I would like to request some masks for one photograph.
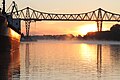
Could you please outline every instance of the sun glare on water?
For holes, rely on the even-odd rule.
[[[88,32],[93,32],[97,31],[97,25],[95,24],[85,24],[87,25],[80,26],[78,30],[78,33],[82,36],[86,35]]]

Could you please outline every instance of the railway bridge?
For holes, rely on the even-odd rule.
[[[102,23],[105,21],[110,21],[114,22],[112,21],[116,22],[115,21],[119,22],[120,20],[120,14],[118,14],[111,12],[105,10],[100,8],[93,11],[86,12],[86,13],[70,14],[61,14],[51,13],[43,12],[33,9],[29,7],[24,8],[24,9],[19,10],[18,11],[15,3],[13,0],[14,4],[12,7],[13,7],[12,12],[7,14],[11,14],[13,19],[18,19],[24,21],[25,21],[26,31],[26,36],[29,36],[30,25],[31,21],[93,21],[97,23],[97,27],[96,25],[98,31],[102,31]],[[17,10],[13,11],[15,9]]]

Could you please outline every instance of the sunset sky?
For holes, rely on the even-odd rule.
[[[44,12],[57,13],[83,13],[95,10],[95,9],[102,8],[108,11],[116,13],[120,13],[120,0],[13,0],[18,4],[18,8],[21,9],[22,9],[29,6],[30,7],[36,10]],[[31,23],[30,35],[31,34],[39,34],[43,35],[52,34],[72,34],[76,35],[80,34],[83,35],[87,33],[89,31],[93,31],[97,30],[96,23],[97,22],[69,22],[71,21],[66,22],[62,21],[58,22],[54,21],[40,21],[42,22]],[[112,25],[117,23],[119,22],[110,23],[112,22],[104,22],[103,26],[103,30],[109,30]],[[12,0],[6,0],[7,4],[6,6],[8,7],[11,4]],[[22,24],[22,32],[26,31],[25,30],[25,24]],[[1,0],[1,4],[2,2],[2,0]]]

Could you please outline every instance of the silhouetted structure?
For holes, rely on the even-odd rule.
[[[13,12],[12,15],[14,19],[17,19],[25,21],[26,29],[26,36],[29,36],[30,24],[32,21],[92,21],[97,22],[97,28],[98,32],[101,32],[102,30],[102,22],[105,21],[120,21],[120,14],[115,14],[113,13],[100,8],[93,11],[87,12],[88,13],[74,14],[59,14],[51,13],[41,12],[28,7],[24,8],[24,9]]]
[[[109,40],[120,41],[120,24],[117,24],[113,25],[110,29],[110,31],[94,32],[91,32],[87,33],[84,37],[84,39],[88,39],[99,40]]]

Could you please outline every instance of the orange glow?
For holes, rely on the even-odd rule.
[[[74,22],[44,22],[40,23],[35,23],[37,24],[33,23],[31,24],[30,33],[30,35],[54,35],[69,34],[73,34],[75,36],[79,35],[83,36],[87,34],[89,32],[93,32],[97,31],[97,23],[95,22],[80,22],[82,23]],[[110,30],[110,27],[114,24],[116,23],[103,23],[102,28],[103,31],[108,30]],[[23,25],[21,25],[25,27],[22,27],[22,33],[26,34],[25,26]]]
[[[80,34],[82,35],[80,36],[84,36],[85,35],[89,32],[93,32],[97,31],[97,25],[95,24],[85,24],[87,25],[80,26],[77,32]]]
[[[93,32],[97,31],[97,24],[95,23],[93,24],[87,24],[80,26],[78,26],[78,28],[76,32],[82,36],[86,35],[88,32]],[[109,24],[103,24],[102,31],[110,30],[108,29],[111,28],[107,26],[112,26],[112,23],[111,25]]]
[[[14,30],[10,29],[10,32],[13,38],[20,39],[20,35],[16,32]]]

